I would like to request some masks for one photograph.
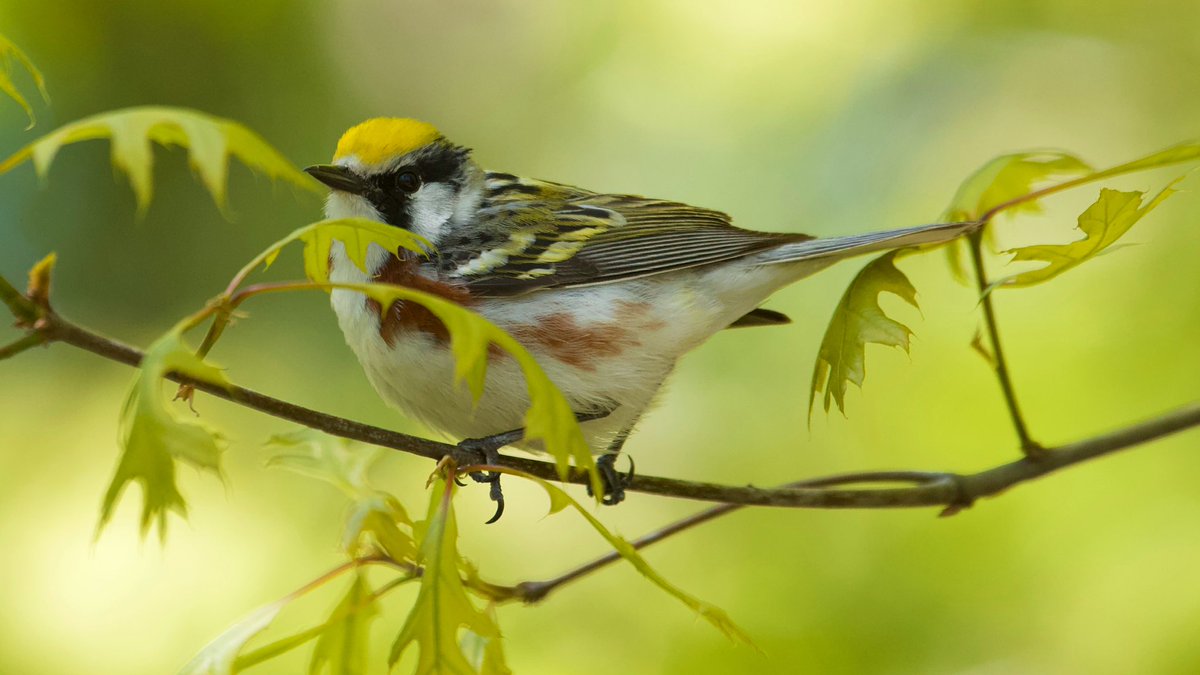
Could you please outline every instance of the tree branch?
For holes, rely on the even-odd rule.
[[[974,474],[907,472],[870,472],[818,478],[796,485],[772,489],[724,485],[644,475],[634,477],[627,490],[657,495],[746,506],[768,506],[802,508],[901,508],[943,506],[947,515],[971,505],[974,501],[1063,468],[1200,425],[1200,400],[1152,419],[1107,434],[1048,450],[1036,462],[1028,457]],[[477,460],[456,446],[379,428],[289,403],[243,387],[225,388],[171,373],[168,378],[238,404],[330,434],[436,460],[450,455],[462,466]],[[87,330],[48,310],[39,320],[36,329],[49,342],[61,342],[131,366],[137,366],[144,355],[140,350]],[[499,464],[549,480],[558,480],[553,463],[503,455]],[[567,481],[586,485],[587,473],[573,468]],[[866,487],[871,484],[901,481],[912,484],[904,487]]]

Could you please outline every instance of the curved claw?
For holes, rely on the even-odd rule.
[[[516,430],[482,438],[464,439],[458,443],[459,448],[478,456],[482,463],[490,465],[497,465],[501,463],[499,448],[519,440],[523,434],[523,430]],[[476,471],[468,474],[476,482],[490,484],[490,497],[496,504],[496,510],[494,514],[485,524],[491,524],[497,522],[504,513],[505,504],[500,481],[502,473],[493,471]]]
[[[485,525],[489,525],[498,521],[504,513],[505,507],[505,503],[503,497],[502,497],[496,501],[496,509],[494,515],[489,520],[485,521]]]
[[[504,513],[505,503],[500,481],[501,473],[489,473],[487,479],[492,484],[489,493],[490,499],[496,503],[496,510],[494,514],[485,524],[489,525],[498,521]]]

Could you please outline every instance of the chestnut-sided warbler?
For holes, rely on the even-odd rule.
[[[524,344],[581,417],[584,435],[600,459],[609,490],[605,503],[620,502],[622,490],[611,462],[681,356],[724,328],[788,323],[787,316],[759,307],[773,292],[845,258],[876,251],[948,241],[972,228],[970,223],[939,224],[820,240],[803,234],[750,231],[734,227],[726,214],[673,201],[604,193],[479,168],[467,148],[453,144],[429,124],[409,119],[371,119],[348,130],[338,143],[332,164],[309,167],[307,171],[332,189],[325,209],[329,218],[365,217],[423,235],[436,249],[429,257],[370,246],[366,273],[356,267],[339,241],[331,249],[331,279],[336,282],[388,282],[418,288],[475,310]],[[380,396],[409,415],[463,440],[495,437],[500,444],[520,435],[497,435],[520,428],[530,401],[516,361],[498,356],[491,361],[484,394],[477,404],[467,388],[456,386],[447,330],[429,311],[414,303],[396,303],[381,320],[378,306],[359,292],[334,290],[331,301],[346,338]]]

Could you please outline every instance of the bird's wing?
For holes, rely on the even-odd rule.
[[[597,194],[573,187],[489,173],[476,225],[479,236],[444,243],[439,251],[443,273],[463,280],[473,293],[483,296],[509,296],[540,289],[590,285],[637,278],[734,259],[787,243],[812,239],[806,235],[757,232],[734,227],[726,214],[680,203],[628,195]]]

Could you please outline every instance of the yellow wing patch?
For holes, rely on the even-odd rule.
[[[361,123],[348,130],[339,140],[334,157],[334,161],[355,155],[365,165],[378,165],[428,145],[441,137],[440,132],[432,125],[417,120],[405,118],[374,118]]]
[[[547,247],[536,259],[536,263],[554,263],[566,261],[577,253],[586,241],[566,241],[560,240]]]

